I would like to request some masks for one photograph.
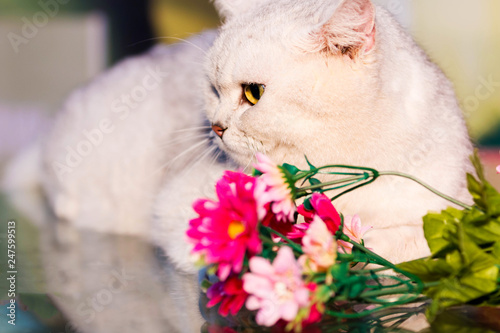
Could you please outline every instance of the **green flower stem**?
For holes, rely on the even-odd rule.
[[[384,258],[371,251],[364,246],[351,240],[350,238],[345,235],[343,235],[339,238],[350,243],[354,246],[353,247],[365,253],[375,260],[377,264],[387,267],[392,268],[396,272],[400,273],[404,275],[416,283],[416,288],[419,294],[426,287],[419,278],[415,275],[400,269],[395,265]]]
[[[361,294],[359,298],[369,298],[385,296],[392,295],[405,294],[409,294],[407,293],[411,292],[406,284],[405,286],[380,290],[373,290],[367,291]],[[423,285],[425,289],[440,285],[440,282],[430,282],[428,283],[424,283]]]
[[[396,176],[408,179],[413,181],[421,185],[430,191],[439,196],[450,202],[455,204],[468,210],[470,210],[474,207],[472,207],[453,198],[447,195],[446,195],[427,184],[414,177],[410,175],[399,172],[390,171],[386,171],[384,172],[380,172],[379,175],[382,176]]]
[[[271,233],[283,239],[286,243],[281,243],[282,244],[291,247],[292,249],[300,254],[302,254],[304,253],[300,245],[299,245],[295,243],[285,236],[279,232],[271,228],[265,226],[261,226]],[[280,243],[276,243],[277,247],[278,245],[279,247]]]
[[[392,269],[389,267],[380,267],[382,268],[372,269],[361,269],[357,270],[357,269],[352,271],[353,274],[359,275],[375,273],[386,271]]]
[[[351,243],[354,247],[367,254],[371,256],[376,262],[377,263],[383,266],[388,267],[395,270],[399,269],[393,264],[387,260],[373,252],[367,249],[367,248],[360,244],[353,241],[348,237],[345,235],[343,235],[339,238],[342,240]]]
[[[355,181],[359,181],[367,179],[367,178],[364,174],[363,176],[359,176],[351,177],[323,183],[306,187],[298,188],[298,193],[303,192],[305,192],[311,190],[320,189],[324,187],[346,183]]]

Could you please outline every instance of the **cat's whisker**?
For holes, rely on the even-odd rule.
[[[187,168],[185,172],[188,173],[196,166],[201,162],[216,149],[216,146],[213,146],[209,148],[192,162],[189,168]]]
[[[181,158],[192,152],[206,143],[211,139],[206,139],[201,141],[196,144],[193,145],[189,148],[184,151],[171,160],[164,164],[153,173],[153,175],[157,174],[158,172],[167,171],[171,165],[177,161]]]
[[[208,164],[208,168],[210,168],[215,164],[222,153],[220,150],[214,155],[213,155],[211,160]]]
[[[183,132],[196,131],[206,129],[208,129],[212,127],[210,126],[206,125],[208,126],[203,126],[188,128],[186,128],[178,130],[172,131],[172,133],[179,133]]]
[[[249,160],[245,167],[242,169],[246,172],[247,169],[248,171],[248,167],[253,163],[251,162],[256,162],[255,157],[255,153]]]
[[[159,144],[159,146],[165,148],[173,145],[182,143],[187,141],[200,139],[201,138],[205,138],[209,139],[208,135],[206,134],[200,134],[196,133],[198,134],[189,135],[185,135],[181,137],[170,140],[163,143]]]

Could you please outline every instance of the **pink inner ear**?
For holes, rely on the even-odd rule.
[[[360,22],[362,22],[355,30],[365,35],[364,51],[369,51],[374,47],[375,43],[376,28],[375,27],[375,8],[371,0],[346,0],[343,5],[350,6],[356,6],[356,10],[359,16]]]
[[[373,25],[371,32],[367,34],[367,37],[364,46],[364,50],[366,51],[370,51],[375,45],[376,28],[374,24]]]
[[[371,0],[343,0],[329,21],[324,24],[319,30],[310,35],[315,38],[307,49],[319,51],[323,50],[336,52],[340,51],[344,54],[348,54],[351,57],[356,55],[359,51],[366,52],[372,50],[375,46],[376,40],[375,17],[375,7]]]

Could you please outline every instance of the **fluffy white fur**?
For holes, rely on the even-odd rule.
[[[79,227],[100,231],[149,236],[152,205],[162,182],[173,177],[197,154],[203,151],[209,143],[199,143],[203,133],[202,98],[199,87],[204,77],[202,65],[206,50],[211,44],[216,33],[210,32],[171,47],[159,46],[146,55],[126,60],[88,85],[72,94],[57,117],[54,127],[44,142],[43,159],[43,172],[44,190],[58,220],[67,221]],[[85,156],[78,153],[86,150],[84,142],[90,142],[89,135],[84,133],[95,133],[91,152]],[[81,159],[77,166],[68,168],[79,159],[70,153],[76,150]],[[95,130],[101,131],[101,140]]]
[[[410,173],[452,196],[469,201],[465,188],[465,172],[470,170],[468,157],[471,152],[471,144],[450,82],[386,11],[367,0],[326,1],[322,0],[295,1],[277,0],[254,3],[221,0],[216,2],[226,19],[207,59],[208,84],[205,90],[207,115],[211,123],[227,129],[218,145],[243,168],[251,163],[256,152],[265,153],[278,163],[286,162],[306,168],[305,155],[316,165],[336,163],[358,165]],[[337,208],[345,214],[358,214],[366,225],[375,227],[366,237],[367,244],[377,252],[395,262],[423,257],[429,253],[422,231],[422,217],[429,210],[440,210],[449,204],[409,180],[396,180],[382,177],[374,184],[347,195],[335,202]],[[158,240],[168,253],[182,261],[187,257],[180,244],[174,247],[168,233],[183,220],[160,214]],[[248,83],[263,84],[267,87],[261,99],[254,107],[244,100],[241,86]],[[156,206],[169,212],[168,202],[160,200]]]

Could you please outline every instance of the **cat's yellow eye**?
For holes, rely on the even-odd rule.
[[[251,84],[244,84],[243,87],[244,96],[249,103],[253,105],[257,104],[260,99],[264,93],[266,87],[262,84],[257,84],[253,83]]]

